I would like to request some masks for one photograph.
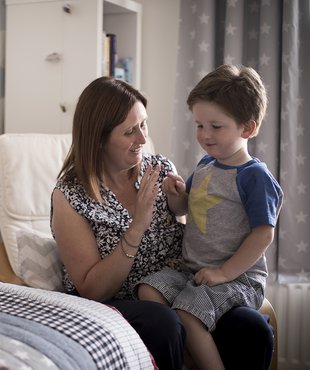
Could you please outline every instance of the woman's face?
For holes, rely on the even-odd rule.
[[[138,101],[134,104],[127,117],[124,121],[113,129],[107,142],[104,147],[104,160],[106,168],[114,168],[116,171],[129,169],[139,164],[142,159],[143,150],[143,146],[146,142],[146,138],[148,134],[147,123],[146,124],[147,116],[146,109],[142,103]]]

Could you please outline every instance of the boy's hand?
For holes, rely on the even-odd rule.
[[[228,279],[223,272],[221,268],[209,268],[205,267],[201,269],[195,274],[194,279],[195,283],[198,285],[204,284],[209,286],[213,286],[225,283],[229,281]]]
[[[181,176],[174,174],[170,172],[171,173],[168,173],[166,178],[163,180],[162,187],[163,192],[167,194],[168,195],[174,195],[176,196],[181,195],[186,192],[185,191],[186,188],[185,183]]]

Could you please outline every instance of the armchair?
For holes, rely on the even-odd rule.
[[[0,282],[21,285],[42,290],[62,292],[60,271],[56,245],[51,235],[49,226],[50,202],[50,196],[63,161],[69,149],[71,138],[70,134],[59,135],[37,134],[5,134],[0,136],[0,229],[3,242],[0,246]],[[274,329],[274,343],[275,347],[271,370],[277,370],[277,323],[275,313],[269,301],[266,298],[260,311],[269,316],[270,322]],[[154,152],[153,144],[150,139],[146,145],[145,151]],[[58,292],[58,297],[67,296]]]

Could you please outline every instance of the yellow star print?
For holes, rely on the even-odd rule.
[[[197,226],[202,233],[207,234],[207,230],[206,226],[207,222],[207,213],[208,209],[212,208],[217,204],[222,202],[224,200],[217,196],[208,194],[208,185],[211,179],[212,174],[208,174],[205,178],[197,188],[191,188],[189,196],[189,221],[193,221]]]

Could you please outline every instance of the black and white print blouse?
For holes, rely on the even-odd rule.
[[[179,258],[181,254],[184,225],[178,222],[173,213],[169,210],[166,196],[162,191],[160,187],[154,208],[152,221],[148,229],[146,230],[142,239],[131,270],[127,278],[115,298],[126,299],[132,299],[132,291],[134,286],[142,277],[159,270],[166,265]],[[103,204],[89,197],[85,192],[81,184],[76,179],[69,182],[62,180],[57,181],[56,188],[63,193],[70,204],[78,213],[87,219],[91,226],[97,242],[98,249],[102,258],[110,254],[119,242],[121,236],[129,227],[133,220],[127,211],[118,200],[113,192],[108,189],[102,184],[100,191],[105,202]],[[160,163],[161,167],[158,181],[161,184],[168,172],[174,172],[174,165],[162,155],[148,155],[144,156],[142,160],[140,174],[135,185],[138,190],[139,188],[141,179],[149,164],[155,165]],[[76,290],[64,266],[63,284],[66,292],[71,293]]]

